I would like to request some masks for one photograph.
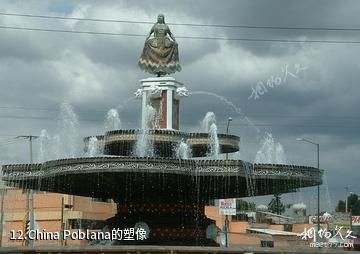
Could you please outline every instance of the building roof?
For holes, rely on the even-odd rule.
[[[249,228],[248,230],[252,232],[258,233],[262,233],[272,235],[279,235],[294,236],[298,236],[299,234],[297,233],[285,231],[280,230],[276,230],[265,228]]]

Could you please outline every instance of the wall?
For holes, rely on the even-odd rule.
[[[44,230],[47,232],[61,232],[61,210],[62,198],[64,198],[65,207],[69,207],[63,209],[64,223],[71,219],[78,220],[105,220],[115,215],[117,210],[116,204],[112,202],[100,202],[96,201],[91,198],[52,193],[38,192],[39,193],[34,193],[33,202],[35,221],[36,219],[35,230],[37,226],[41,231]],[[2,241],[2,246],[20,246],[24,244],[24,241],[20,240],[10,240],[11,230],[14,230],[15,234],[19,230],[25,231],[26,205],[26,195],[22,190],[14,189],[7,189],[4,199],[4,229]],[[40,240],[35,242],[35,246],[40,245],[60,245],[61,241],[52,241]],[[87,241],[67,241],[67,243],[72,245],[87,244]],[[66,223],[65,228],[68,229],[70,225]]]

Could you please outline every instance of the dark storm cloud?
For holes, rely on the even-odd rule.
[[[176,8],[179,12],[183,12],[200,20],[207,24],[244,25],[252,26],[309,27],[342,28],[340,27],[357,28],[360,22],[360,18],[357,14],[360,10],[360,4],[355,1],[313,1],[309,0],[303,1],[290,0],[258,1],[247,0],[243,1],[232,0],[225,3],[221,1],[214,1],[200,0],[195,3],[186,0],[176,3]],[[231,38],[254,38],[277,39],[311,39],[315,40],[320,39],[332,39],[359,38],[357,33],[346,31],[293,30],[254,29],[236,28],[238,29],[226,28],[213,28],[210,33],[218,36],[225,35]],[[232,44],[245,48],[257,55],[281,55],[287,52],[291,48],[301,49],[301,44],[286,44],[276,43],[276,44],[256,42],[232,42]],[[156,3],[145,1],[129,1],[128,3],[144,9],[154,14],[160,11],[167,12],[171,12],[174,3],[171,1],[162,1]],[[168,22],[177,22],[172,20]]]

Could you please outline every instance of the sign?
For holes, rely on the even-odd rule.
[[[351,218],[349,217],[351,216],[350,213],[343,213],[340,212],[332,214],[333,218],[329,224],[330,228],[335,228],[336,225],[341,226],[342,226],[349,229],[350,227],[350,222]]]
[[[337,226],[342,226],[346,228],[350,228],[350,213],[335,213],[330,216],[320,216],[320,224],[329,224],[330,228],[334,228],[337,224]],[[317,224],[317,216],[309,216],[309,224]]]
[[[220,215],[236,215],[236,200],[235,198],[233,199],[220,199],[219,202],[219,209]]]
[[[327,216],[319,216],[320,220],[320,224],[325,224],[329,223],[332,219],[331,217]],[[309,224],[317,224],[317,216],[309,216]]]
[[[352,216],[352,226],[360,226],[360,216]]]

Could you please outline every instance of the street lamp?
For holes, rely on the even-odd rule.
[[[344,188],[346,189],[346,194],[345,207],[345,211],[347,214],[348,210],[348,197],[354,193],[352,192],[348,192],[349,187],[348,189],[348,187]]]
[[[228,247],[229,247],[229,241],[228,237],[229,225],[228,215],[225,215],[225,246]],[[230,121],[231,122],[233,120],[232,117],[228,117],[226,132],[227,136],[229,132]],[[228,153],[226,153],[226,160],[228,160]]]
[[[320,186],[318,183],[317,188],[317,223],[318,233],[320,230]],[[314,142],[308,139],[302,138],[298,138],[295,140],[310,143],[316,146],[317,156],[317,168],[320,175],[319,160],[319,143]]]
[[[346,213],[348,209],[348,197],[352,195],[353,194],[355,193],[351,192],[350,191],[349,196],[347,193],[346,202]],[[352,230],[352,210],[350,207],[350,215],[349,213],[350,221],[350,230]]]
[[[232,117],[228,117],[227,126],[226,130],[226,134],[230,133],[229,132],[229,126],[231,121],[233,120]],[[226,161],[228,158],[228,153],[226,153]]]

